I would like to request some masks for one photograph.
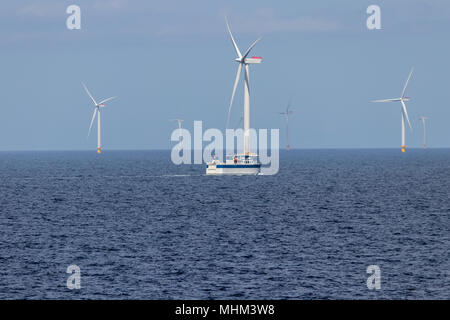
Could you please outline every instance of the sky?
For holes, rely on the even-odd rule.
[[[422,115],[428,116],[428,143],[430,147],[450,147],[450,104],[447,94],[450,90],[450,43],[447,38],[450,27],[450,0],[402,0],[236,1],[69,0],[49,0],[33,1],[17,0],[1,3],[0,17],[0,150],[96,150],[96,130],[86,139],[93,107],[81,84],[85,82],[96,99],[117,96],[102,112],[102,139],[103,149],[169,149],[175,144],[170,141],[171,132],[178,125],[168,119],[183,118],[185,128],[192,129],[194,120],[203,120],[203,128],[225,128],[228,106],[237,69],[236,56],[226,30],[224,16],[228,17],[235,38],[241,51],[245,51],[250,44],[261,35],[262,39],[254,48],[251,55],[263,57],[262,63],[250,67],[251,105],[251,126],[255,128],[280,128],[281,145],[285,144],[284,119],[276,113],[283,111],[291,98],[293,112],[290,125],[291,148],[400,148],[401,111],[399,104],[372,104],[371,100],[399,97],[411,67],[415,69],[406,93],[412,99],[406,104],[414,131],[407,131],[406,144],[410,147],[420,147],[422,142],[422,128],[418,118]],[[67,8],[71,3],[81,7],[81,30],[70,30],[66,28]],[[381,7],[381,30],[370,30],[366,27],[367,7],[374,4]],[[241,76],[230,122],[236,126],[242,114],[243,93]]]

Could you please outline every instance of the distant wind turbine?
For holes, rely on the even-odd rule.
[[[422,121],[423,127],[423,148],[427,148],[426,137],[426,120],[429,119],[429,118],[425,116],[422,116],[418,119]]]
[[[402,126],[401,137],[401,151],[404,152],[406,151],[405,138],[405,117],[406,119],[411,130],[412,130],[412,128],[408,115],[405,103],[405,101],[409,101],[410,98],[405,96],[406,89],[409,81],[413,72],[414,68],[412,68],[409,75],[407,80],[403,88],[400,98],[388,99],[371,101],[374,102],[401,102],[402,108],[402,113],[401,122]]]
[[[289,135],[289,117],[293,112],[291,109],[290,111],[291,101],[289,101],[285,112],[279,112],[280,115],[284,115],[285,116],[286,124],[286,139],[287,143],[286,150],[288,151],[290,150]]]
[[[179,141],[180,143],[179,150],[183,149],[182,148],[182,122],[185,120],[183,119],[172,119],[169,121],[176,121],[178,122],[179,134]]]
[[[93,102],[94,106],[94,111],[90,124],[88,133],[88,137],[89,137],[92,127],[94,121],[97,114],[97,131],[98,129],[97,138],[97,153],[100,154],[101,152],[101,126],[100,109],[101,107],[105,107],[105,103],[117,97],[111,97],[103,100],[98,103],[96,101],[93,97],[84,83],[82,83],[83,86],[86,92],[89,96]]]

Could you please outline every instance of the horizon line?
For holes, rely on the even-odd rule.
[[[292,148],[288,151],[284,148],[280,148],[279,151],[287,152],[297,150],[391,150],[402,149],[399,147],[311,147],[309,148]],[[91,152],[95,153],[97,151],[94,149],[23,149],[17,150],[0,150],[0,153],[11,152]],[[112,152],[123,151],[171,151],[172,149],[164,148],[166,149],[162,149],[157,148],[153,149],[102,149],[102,153],[112,151]],[[412,150],[441,149],[450,149],[450,147],[427,147],[426,148],[420,147],[410,147],[406,150]],[[191,149],[191,151],[199,151],[204,149]]]

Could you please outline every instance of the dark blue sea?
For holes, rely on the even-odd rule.
[[[281,153],[280,172],[274,176],[238,176],[222,177],[204,176],[204,165],[172,165],[169,151],[106,151],[99,157],[94,151],[78,152],[0,152],[0,299],[450,299],[450,149],[409,149],[406,154],[388,150],[295,150]],[[366,285],[368,265],[379,265],[381,272],[381,290],[369,290]],[[74,263],[81,269],[81,289],[68,290],[66,268]]]

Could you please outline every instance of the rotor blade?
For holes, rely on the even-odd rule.
[[[228,111],[226,128],[228,128],[230,119],[231,110],[236,90],[240,77],[242,67],[242,63],[239,63],[239,64],[236,76],[231,99]]]
[[[412,131],[412,128],[408,115],[407,111],[406,106],[403,100],[401,100],[402,105],[402,109],[404,116],[405,116],[409,126]]]
[[[228,21],[226,17],[225,18],[225,19],[227,27],[232,43],[239,58],[240,59],[242,59],[242,56],[237,45],[230,29]]]
[[[106,103],[106,102],[116,98],[115,95],[114,97],[110,97],[99,102],[98,105],[100,105]]]
[[[409,81],[414,70],[414,68],[412,68],[409,75],[407,80],[404,86],[401,96],[401,98],[404,98],[405,92]]]
[[[396,98],[394,99],[390,99],[378,100],[374,100],[370,102],[377,103],[392,102],[402,101],[401,100],[400,98]]]
[[[96,114],[98,110],[98,108],[97,106],[94,110],[94,112],[91,120],[89,129],[87,137],[89,137],[92,127]]]
[[[263,38],[261,37],[259,38],[254,42],[253,42],[247,50],[243,57],[242,56],[242,60],[245,59],[246,59],[246,58],[250,52],[251,50],[257,43],[258,42]]]
[[[82,83],[83,86],[85,90],[94,103],[96,106],[97,104],[95,100],[84,83]]]

